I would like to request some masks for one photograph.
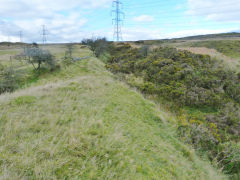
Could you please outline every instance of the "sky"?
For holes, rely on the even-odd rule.
[[[107,37],[108,40],[113,40],[114,25],[112,20],[115,15],[113,11],[115,7],[112,6],[113,0],[0,0],[0,41],[7,41],[16,42],[20,41],[19,32],[21,31],[23,35],[22,40],[25,42],[34,42],[41,43],[42,24],[47,27],[47,43],[74,42],[80,42],[82,39],[96,37]],[[196,35],[230,32],[240,32],[240,0],[161,0],[120,0],[122,4],[121,11],[124,12],[123,21],[121,24],[122,38],[125,41],[153,39],[158,39],[175,38]]]

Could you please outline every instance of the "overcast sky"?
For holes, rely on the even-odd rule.
[[[19,41],[19,32],[22,31],[24,42],[41,42],[41,31],[42,25],[46,25],[48,32],[48,42],[78,42],[85,38],[89,38],[99,36],[104,36],[111,40],[113,39],[113,29],[111,13],[112,9],[112,0],[0,0],[0,41]],[[123,40],[158,39],[179,37],[204,34],[214,33],[231,32],[240,30],[240,0],[169,0],[165,1],[155,0],[122,0],[123,6],[122,12],[126,13],[122,29]]]

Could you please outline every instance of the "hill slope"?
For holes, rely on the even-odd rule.
[[[94,58],[77,63],[49,76],[43,76],[39,82],[26,89],[10,94],[0,95],[0,179],[108,179],[221,179],[225,178],[206,162],[200,160],[190,148],[180,142],[175,134],[174,121],[164,113],[157,110],[156,105],[146,100],[138,93],[130,89],[122,83],[114,80],[113,75],[106,71],[103,64]]]

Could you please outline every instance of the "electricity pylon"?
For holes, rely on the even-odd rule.
[[[121,28],[123,23],[124,15],[124,14],[121,9],[122,9],[122,2],[121,4],[120,0],[114,0],[113,2],[113,6],[114,10],[112,10],[113,15],[114,13],[114,18],[112,19],[114,26],[114,35],[113,39],[117,41],[118,43],[121,39],[122,41],[122,33]]]
[[[45,25],[42,25],[42,35],[41,33],[42,37],[42,42],[44,45],[47,41],[48,30],[47,30]]]

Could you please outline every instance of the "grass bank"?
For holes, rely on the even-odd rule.
[[[39,80],[26,89],[19,90],[11,94],[0,95],[0,179],[212,179],[224,179],[225,177],[211,166],[209,162],[200,160],[192,149],[180,142],[177,138],[174,118],[158,110],[156,105],[146,100],[138,93],[130,89],[124,84],[114,79],[112,74],[106,71],[103,64],[93,57],[88,60],[83,60],[52,74],[42,75]]]

